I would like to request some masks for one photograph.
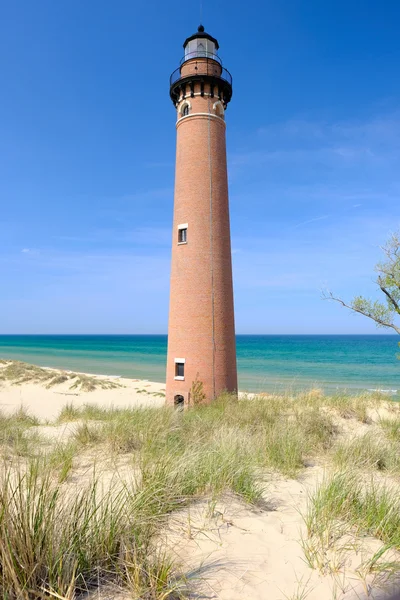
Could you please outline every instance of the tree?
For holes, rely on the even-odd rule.
[[[388,328],[393,330],[400,334],[400,231],[391,235],[386,245],[381,248],[385,255],[384,261],[377,264],[375,268],[377,275],[376,283],[380,289],[384,296],[383,301],[375,301],[359,296],[355,297],[349,304],[329,291],[323,294],[324,299],[333,300],[356,313],[363,315],[373,320],[378,327]]]

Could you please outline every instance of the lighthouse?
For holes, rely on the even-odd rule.
[[[200,402],[212,402],[222,391],[237,392],[237,374],[228,189],[226,148],[226,111],[232,96],[232,77],[218,56],[219,42],[200,25],[196,33],[185,40],[183,57],[179,67],[170,76],[170,96],[176,111],[176,125],[177,135],[169,315],[166,399],[166,404],[182,408]]]

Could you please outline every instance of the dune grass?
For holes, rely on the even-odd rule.
[[[78,453],[78,448],[76,443],[70,441],[63,444],[58,444],[50,449],[40,454],[44,464],[44,468],[48,471],[49,474],[55,474],[59,482],[60,483],[64,482],[73,469],[74,460]]]
[[[0,381],[12,383],[14,385],[21,385],[25,383],[39,383],[44,385],[47,389],[67,382],[70,390],[78,389],[89,392],[98,389],[113,389],[121,387],[121,383],[108,379],[91,376],[85,374],[75,373],[59,370],[51,369],[47,369],[19,361],[3,361],[0,370]]]
[[[258,399],[239,403],[228,396],[224,396],[210,406],[204,406],[179,414],[167,409],[103,409],[87,406],[79,410],[66,407],[59,416],[59,422],[69,418],[81,421],[75,432],[75,440],[81,445],[104,443],[114,454],[131,453],[136,456],[149,457],[155,461],[165,455],[173,456],[180,463],[185,452],[185,464],[189,464],[188,453],[197,457],[210,453],[219,456],[233,452],[237,453],[237,462],[255,469],[266,468],[278,471],[287,476],[294,476],[302,470],[309,459],[330,447],[336,432],[331,416],[318,407],[292,405],[279,397],[268,400]],[[236,447],[231,450],[235,439]]]
[[[23,409],[10,416],[0,415],[0,443],[9,450],[0,485],[0,597],[9,600],[59,597],[70,600],[107,582],[128,590],[132,597],[147,600],[176,600],[187,597],[188,583],[178,566],[165,552],[159,536],[169,514],[203,497],[214,501],[225,492],[233,493],[251,505],[266,506],[270,473],[296,478],[314,461],[329,462],[347,472],[329,478],[310,495],[308,509],[304,517],[307,533],[303,541],[303,549],[310,566],[326,571],[328,551],[344,536],[371,535],[381,540],[386,549],[400,549],[400,503],[395,490],[347,473],[350,466],[371,473],[376,470],[396,473],[399,467],[396,416],[388,423],[382,419],[374,430],[379,436],[369,434],[353,439],[343,438],[338,422],[344,419],[370,423],[370,410],[379,406],[381,399],[373,396],[328,398],[314,391],[307,394],[263,397],[239,401],[226,393],[212,404],[181,412],[166,408],[117,409],[88,405],[79,408],[70,402],[62,409],[54,425],[71,422],[70,437],[57,443],[35,439],[33,433],[38,422]],[[98,464],[97,457],[104,462],[111,458],[116,466],[122,459],[127,466],[128,481],[119,479],[117,474],[103,487],[95,475],[79,479],[79,488],[72,476],[84,456],[90,468]],[[376,568],[383,555],[376,555],[364,569],[369,572]],[[13,462],[12,456],[24,458]]]
[[[173,562],[158,552],[155,537],[168,509],[174,504],[174,490],[165,491],[157,478],[147,479],[145,486],[129,484],[114,485],[103,491],[94,477],[88,486],[80,489],[66,487],[54,481],[38,461],[32,461],[24,471],[9,469],[5,472],[0,491],[0,597],[10,600],[33,600],[54,597],[72,599],[83,593],[96,588],[105,581],[117,583],[130,588],[134,596],[156,600],[183,598],[184,582],[174,570]]]
[[[340,468],[344,470],[355,468],[370,470],[388,471],[394,474],[400,473],[400,445],[386,440],[375,433],[369,432],[352,440],[343,441],[337,444],[333,458],[336,465]]]
[[[379,420],[379,424],[381,427],[385,436],[391,441],[400,443],[400,416],[396,415],[395,417],[391,418],[382,418]]]
[[[25,409],[22,407],[10,415],[0,412],[0,454],[5,452],[20,456],[27,456],[33,453],[36,446],[40,438],[35,429],[39,423],[38,419],[33,416]]]
[[[323,573],[336,571],[348,551],[359,549],[360,541],[364,536],[371,536],[380,540],[383,544],[380,550],[361,565],[359,575],[363,577],[373,572],[378,573],[382,581],[386,583],[400,572],[400,563],[399,559],[390,561],[380,560],[388,551],[400,551],[400,498],[397,487],[383,483],[378,483],[372,478],[366,483],[355,473],[350,471],[335,474],[329,477],[315,490],[309,494],[307,510],[303,517],[306,528],[306,533],[301,542],[305,557],[310,567],[319,570]]]

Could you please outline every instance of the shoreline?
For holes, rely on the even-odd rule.
[[[155,382],[147,379],[122,377],[47,367],[43,367],[20,361],[0,359],[0,411],[12,412],[23,406],[38,418],[55,419],[65,404],[70,403],[79,408],[87,404],[95,404],[108,407],[123,408],[157,408],[165,406],[165,383]],[[238,390],[239,397],[253,398],[258,395],[265,397],[292,395],[297,394],[293,389],[287,388],[280,391],[271,392],[267,390],[257,393]],[[391,401],[398,402],[391,389],[386,392],[382,390],[364,390],[366,394],[381,393]],[[320,386],[314,385],[304,389],[304,393],[317,392],[328,397],[336,394],[326,394]],[[343,395],[350,395],[344,390],[340,390]]]
[[[40,368],[52,371],[64,371],[67,373],[82,375],[92,377],[97,377],[116,380],[125,379],[135,382],[146,382],[157,385],[165,385],[165,382],[157,382],[146,379],[126,377],[122,375],[112,375],[101,373],[92,373],[59,368],[44,366]],[[354,388],[354,390],[360,390],[361,393],[379,393],[391,395],[395,395],[399,393],[399,389],[379,389],[370,388],[364,387],[366,388]],[[255,394],[257,393],[242,390],[238,390],[238,394]],[[314,389],[318,387],[318,382],[317,382],[309,389]],[[344,391],[348,392],[348,388],[336,388]],[[284,382],[279,382],[274,385],[284,385]],[[269,393],[266,391],[261,391],[260,394]]]
[[[304,380],[294,377],[283,380],[278,380],[272,381],[268,376],[264,376],[258,385],[253,387],[258,389],[239,389],[237,393],[255,395],[259,394],[280,395],[290,393],[294,394],[306,392],[315,389],[320,389],[325,395],[330,396],[339,393],[351,395],[358,395],[366,393],[380,393],[385,395],[394,401],[400,401],[400,386],[395,388],[390,385],[383,384],[382,386],[374,387],[369,384],[361,385],[356,384],[350,385],[342,385],[332,382],[326,382],[315,380]],[[4,360],[12,362],[20,362],[51,371],[58,372],[62,372],[90,377],[101,378],[107,380],[120,381],[124,380],[136,383],[142,382],[165,387],[166,383],[165,378],[163,381],[135,376],[137,377],[129,377],[123,374],[96,373],[91,371],[83,371],[66,367],[50,366],[11,357],[5,357],[0,354],[0,361]]]
[[[255,393],[267,392],[278,393],[305,391],[314,387],[322,388],[326,394],[346,393],[357,394],[373,389],[399,390],[399,364],[395,356],[398,351],[396,335],[284,335],[237,335],[237,363],[240,390]],[[166,378],[167,336],[151,335],[80,335],[0,336],[0,356],[53,368],[100,375],[145,380],[162,384]]]

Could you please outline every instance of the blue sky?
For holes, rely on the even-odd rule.
[[[175,140],[175,112],[169,97],[169,75],[179,64],[184,39],[195,31],[199,22],[199,2],[176,3],[135,1],[18,0],[3,4],[0,26],[0,61],[2,84],[0,99],[0,333],[162,333],[167,332],[170,248],[173,201]],[[221,57],[234,78],[234,94],[227,113],[227,132],[237,333],[376,333],[375,325],[321,299],[321,288],[327,286],[349,300],[356,293],[376,296],[372,268],[380,257],[379,245],[400,225],[400,43],[398,35],[399,1],[303,0],[231,2],[203,0],[203,21],[207,31],[219,39]]]

